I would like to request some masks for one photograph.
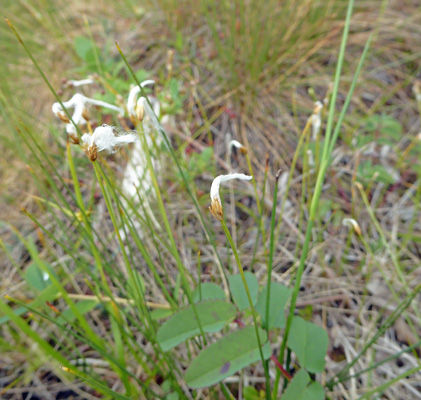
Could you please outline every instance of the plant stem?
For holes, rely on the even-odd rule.
[[[330,161],[330,155],[334,145],[334,140],[331,141],[333,122],[335,111],[336,100],[339,89],[339,85],[347,40],[354,1],[355,0],[349,0],[344,30],[335,75],[334,89],[332,93],[323,149],[321,160],[320,169],[317,178],[313,197],[311,201],[309,220],[307,226],[303,247],[296,275],[294,288],[291,298],[291,302],[283,339],[278,360],[282,364],[289,333],[294,315],[299,291],[307,257],[313,226],[316,219],[316,214],[324,180]],[[278,370],[273,390],[273,396],[276,400],[280,376],[280,372]],[[335,133],[340,130],[337,127],[334,134],[335,141],[336,139]],[[342,114],[345,115],[346,109],[342,109]]]
[[[275,184],[273,198],[273,202],[271,220],[270,243],[269,252],[269,256],[267,278],[267,290],[266,305],[265,324],[265,328],[267,333],[269,339],[270,320],[269,322],[270,314],[270,298],[271,282],[271,278],[273,266],[273,258],[275,237],[276,213],[278,187],[278,185],[281,170],[278,170],[276,174],[275,180]],[[270,369],[269,368],[269,360],[266,361],[266,370]]]
[[[221,224],[225,234],[230,244],[233,251],[242,280],[247,296],[250,306],[252,313],[253,319],[259,350],[265,373],[266,383],[266,396],[267,400],[270,400],[270,380],[267,366],[264,358],[260,336],[258,330],[256,311],[254,307],[249,288],[245,277],[243,268],[235,245],[229,230],[226,224],[224,219],[222,219]]]

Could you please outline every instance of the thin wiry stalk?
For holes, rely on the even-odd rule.
[[[320,170],[318,174],[313,197],[311,202],[309,220],[307,226],[305,237],[299,264],[295,278],[295,283],[291,299],[290,307],[280,351],[279,358],[279,362],[282,364],[290,330],[295,311],[296,304],[301,283],[301,279],[304,272],[306,258],[308,254],[309,246],[312,234],[312,229],[316,219],[316,214],[324,180],[330,159],[331,140],[332,130],[335,112],[336,100],[339,89],[340,80],[348,35],[354,0],[349,0],[346,18],[342,40],[338,58],[337,69],[336,68],[334,87],[330,103],[329,115],[327,123],[325,138],[321,160]],[[278,388],[280,376],[280,372],[278,370],[273,391],[273,397],[276,398],[278,392]]]
[[[405,309],[409,307],[412,301],[418,294],[421,290],[421,285],[419,285],[414,291],[403,300],[393,312],[385,321],[368,342],[364,346],[354,359],[349,363],[340,371],[336,375],[336,377],[330,380],[327,384],[327,386],[332,388],[341,378],[343,378],[361,357],[384,333],[389,327],[393,325],[397,318],[403,313]]]
[[[237,249],[233,241],[232,237],[224,219],[221,220],[221,225],[228,240],[230,244],[236,260],[243,284],[244,288],[246,292],[252,313],[253,319],[256,335],[257,342],[259,347],[259,351],[264,369],[265,373],[266,383],[266,396],[267,400],[271,399],[270,398],[270,380],[268,368],[265,361],[262,348],[262,345],[258,329],[257,320],[257,314],[255,309],[253,303],[248,285],[245,277],[244,272],[238,253]]]
[[[187,178],[176,156],[176,154],[166,133],[162,127],[160,126],[159,132],[163,137],[166,147],[170,153],[171,156],[176,165],[188,193],[194,204],[198,216],[207,237],[212,246],[215,255],[218,261],[218,268],[220,272],[222,281],[227,293],[228,291],[228,286],[226,277],[223,268],[221,259],[217,251],[215,240],[208,227],[204,219],[203,214],[195,195],[194,195]],[[125,64],[136,83],[140,88],[141,93],[145,98],[152,110],[154,109],[150,102],[144,89],[140,84],[133,70],[124,54],[118,44],[116,42],[116,46]]]
[[[281,171],[279,170],[276,174],[275,181],[275,185],[274,189],[272,211],[270,236],[269,255],[267,275],[267,286],[266,309],[266,319],[265,317],[266,324],[265,328],[269,339],[270,322],[269,324],[270,310],[271,279],[272,273],[275,238],[276,212],[277,202],[278,184]],[[269,370],[269,359],[266,363],[266,370]]]

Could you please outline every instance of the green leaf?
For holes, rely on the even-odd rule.
[[[320,383],[316,382],[311,382],[308,374],[305,370],[301,369],[293,378],[282,396],[282,400],[325,400],[325,394],[323,388]]]
[[[95,62],[95,45],[91,40],[87,38],[82,36],[79,36],[75,38],[75,48],[76,52],[82,60],[83,60],[88,64],[94,64]]]
[[[252,363],[261,359],[254,326],[250,326],[234,332],[222,338],[201,351],[190,365],[185,374],[185,379],[188,386],[195,389],[209,386],[220,381]],[[269,343],[266,343],[262,348],[265,360],[270,357],[271,352]],[[259,328],[259,333],[262,344],[266,342],[267,338],[266,332]]]
[[[263,397],[260,396],[259,393],[256,388],[255,388],[251,386],[248,386],[243,389],[243,394],[244,400],[262,400]]]
[[[365,129],[369,132],[375,132],[377,137],[377,141],[379,144],[394,145],[400,140],[403,130],[402,124],[399,121],[392,117],[387,115],[371,115],[366,121]],[[370,135],[367,136],[374,139],[374,137]]]
[[[292,351],[294,351],[300,362],[301,366],[314,373],[323,372],[325,364],[325,357],[327,352],[329,339],[325,330],[311,322],[308,322],[297,316],[293,318],[288,339],[288,345]]]
[[[169,89],[171,96],[173,100],[177,100],[179,97],[179,83],[176,79],[172,78],[171,77],[169,84]]]
[[[395,179],[387,170],[384,166],[380,165],[373,165],[371,161],[367,160],[359,165],[358,171],[358,175],[359,179],[366,181],[372,180],[375,173],[377,176],[375,180],[389,185],[395,183]]]
[[[214,283],[205,283],[201,285],[201,288],[198,287],[193,293],[193,301],[196,303],[202,301],[214,299],[225,300],[226,297],[224,292],[222,288],[218,285]]]
[[[30,287],[39,291],[42,291],[52,284],[51,280],[48,273],[40,268],[35,262],[32,262],[25,272],[24,277]],[[51,266],[47,265],[48,270],[49,269],[50,273],[54,273]]]
[[[269,329],[279,327],[277,328],[285,327],[285,306],[292,292],[292,290],[281,284],[276,282],[272,282],[270,292],[269,317]],[[256,310],[260,315],[262,319],[262,325],[266,327],[266,314],[267,292],[267,284],[259,293],[258,301],[256,305]]]
[[[243,282],[240,274],[232,275],[228,277],[231,293],[235,302],[237,306],[240,311],[244,310],[250,307],[250,304],[246,292],[244,288]],[[256,304],[258,293],[258,281],[255,275],[250,272],[246,271],[244,274],[249,289],[253,304],[254,305]]]
[[[155,321],[166,318],[173,314],[173,310],[169,309],[156,309],[152,311],[151,311],[150,315],[152,320]]]
[[[167,351],[182,342],[200,333],[199,326],[195,317],[193,307],[190,305],[185,308],[174,315],[159,328],[157,336],[158,342],[163,350]],[[218,331],[229,322],[234,319],[236,312],[234,305],[220,300],[214,300],[195,304],[195,307],[201,323],[204,332],[214,332]]]
[[[45,302],[54,300],[57,297],[58,291],[57,287],[53,285],[50,285],[40,293],[39,293],[35,299],[28,304],[28,307],[35,308],[45,306]],[[13,310],[13,312],[17,317],[28,312],[28,308],[24,307],[18,307]],[[11,319],[7,316],[0,317],[0,325],[9,321]]]
[[[98,303],[98,300],[82,300],[74,304],[77,310],[78,310],[80,314],[84,314],[90,311],[94,308],[95,308]],[[72,309],[68,308],[56,319],[57,324],[62,325],[66,323],[70,323],[76,320],[77,316],[73,313]]]
[[[149,72],[144,69],[140,69],[135,72],[135,75],[137,79],[140,83],[145,80],[147,80],[150,75],[150,72]]]

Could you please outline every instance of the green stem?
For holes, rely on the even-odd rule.
[[[184,289],[190,305],[192,306],[193,312],[197,321],[204,345],[207,345],[206,337],[194,302],[193,301],[191,290],[187,277],[187,272],[184,265],[181,260],[178,250],[165,207],[155,171],[152,162],[151,153],[147,142],[145,130],[141,129],[143,133],[139,136],[141,137],[143,150],[146,157],[148,168],[154,189],[156,194],[158,207],[164,223],[165,229],[167,233],[176,262],[183,283]]]
[[[312,230],[317,216],[316,214],[324,180],[330,159],[330,155],[334,145],[334,140],[331,141],[337,94],[339,90],[339,85],[345,53],[346,44],[348,35],[354,0],[349,0],[344,29],[335,76],[334,88],[331,99],[323,149],[320,168],[317,178],[313,197],[311,202],[309,220],[306,231],[305,239],[296,275],[294,288],[291,298],[291,302],[284,335],[281,345],[279,357],[279,363],[283,363],[285,349],[288,339],[289,333],[294,315],[302,277],[305,267],[305,262],[307,258],[309,246],[312,234]],[[277,395],[280,376],[280,371],[277,372],[273,393],[275,399]],[[346,109],[342,111],[345,115]]]
[[[221,224],[225,234],[230,244],[234,254],[241,277],[247,296],[250,306],[252,313],[258,346],[265,373],[266,383],[266,396],[267,400],[270,400],[270,380],[267,366],[264,358],[261,341],[258,329],[256,311],[254,307],[249,288],[247,283],[242,265],[235,245],[229,230],[226,224],[224,219],[222,219]]]
[[[221,273],[221,278],[227,293],[228,291],[228,287],[226,277],[223,270],[221,259],[217,251],[214,237],[212,236],[203,216],[203,212],[190,186],[189,181],[178,160],[174,150],[168,137],[162,126],[159,126],[159,133],[164,140],[166,147],[170,153],[171,156],[176,165],[188,193],[194,204],[199,219],[206,234],[207,238],[211,244],[218,262],[218,268]],[[140,84],[133,70],[118,44],[116,42],[116,46],[123,60],[136,83],[139,86],[141,94],[145,97],[149,105],[153,111],[153,107],[144,89]],[[165,222],[166,213],[163,218]],[[172,234],[170,236],[171,239]]]
[[[421,368],[420,364],[418,366],[406,371],[400,375],[378,387],[372,390],[371,390],[356,400],[371,399],[373,394],[380,392],[382,392],[389,387],[395,383],[400,381],[400,380],[418,372]]]
[[[264,209],[264,201],[266,189],[266,185],[268,176],[268,171],[269,155],[267,152],[266,159],[266,164],[264,177],[262,189],[262,194],[260,202],[261,206],[262,204],[262,208],[258,221],[258,227],[263,226],[262,222]],[[253,271],[253,267],[256,260],[256,255],[259,241],[260,237],[260,233],[262,229],[259,229],[256,236],[254,247],[253,251],[252,260],[250,264],[250,269],[252,273]]]
[[[267,292],[266,303],[265,328],[267,333],[269,339],[269,333],[270,325],[269,321],[270,311],[270,301],[271,281],[271,277],[273,266],[273,258],[275,238],[276,212],[277,201],[278,185],[281,169],[276,174],[275,181],[275,185],[274,189],[272,210],[271,221],[270,241],[269,254],[268,268],[267,279]],[[266,362],[266,370],[269,370],[269,359]]]
[[[253,170],[249,154],[247,151],[246,155],[246,159],[250,174],[252,177],[252,184],[254,189],[256,202],[257,204],[257,208],[259,217],[258,222],[259,220],[259,228],[261,232],[262,236],[262,241],[265,248],[266,242],[265,233],[262,215],[263,211],[263,208],[260,202],[260,200],[258,194],[254,171]]]

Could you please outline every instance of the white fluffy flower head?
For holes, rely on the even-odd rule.
[[[219,193],[220,183],[235,179],[244,180],[251,180],[253,176],[249,176],[241,173],[231,173],[233,174],[220,175],[213,180],[210,191],[211,205],[209,208],[211,212],[214,217],[221,221],[223,220],[223,210],[220,195]]]
[[[79,142],[76,132],[76,127],[73,125],[85,125],[88,118],[86,107],[89,104],[106,108],[119,112],[120,116],[124,114],[124,110],[116,106],[102,101],[89,98],[77,92],[69,101],[62,103],[65,108],[75,109],[72,116],[73,124],[65,113],[61,104],[57,102],[52,105],[52,110],[54,114],[66,123],[66,131],[76,144]]]
[[[108,154],[116,152],[121,145],[135,142],[137,140],[137,136],[133,133],[128,133],[118,136],[116,135],[117,131],[113,126],[103,125],[96,128],[92,135],[85,133],[82,137],[82,146],[91,161],[95,161],[99,153],[104,152]]]

